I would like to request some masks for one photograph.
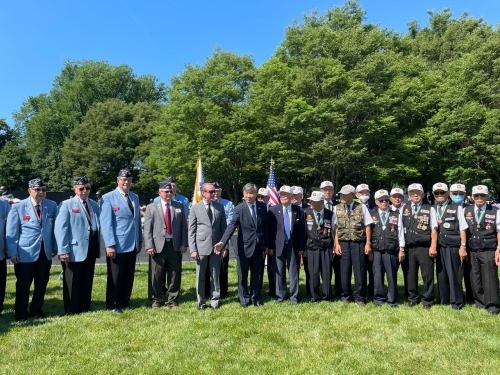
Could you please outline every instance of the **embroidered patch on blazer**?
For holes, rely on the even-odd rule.
[[[29,221],[31,219],[30,215],[28,215],[24,214],[22,217],[23,220],[25,221]]]
[[[113,211],[117,211],[121,209],[120,208],[119,206],[113,206],[112,209]]]
[[[74,208],[70,211],[74,213],[78,213],[81,211],[77,208]]]

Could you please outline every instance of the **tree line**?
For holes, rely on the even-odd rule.
[[[482,19],[474,19],[465,13],[456,18],[448,7],[440,12],[429,11],[428,24],[423,26],[412,20],[404,34],[366,22],[365,13],[358,1],[348,0],[342,5],[327,10],[322,14],[312,12],[286,29],[285,38],[268,61],[257,67],[251,57],[216,49],[203,65],[187,65],[181,74],[172,78],[168,86],[152,75],[137,76],[128,65],[113,66],[106,62],[66,60],[49,93],[28,97],[14,116],[14,126],[0,121],[0,183],[10,189],[26,189],[26,180],[41,174],[52,191],[68,191],[74,174],[87,174],[95,189],[105,191],[113,189],[117,171],[127,166],[134,172],[134,191],[148,193],[156,190],[158,181],[172,174],[178,179],[178,191],[190,196],[194,185],[196,160],[200,152],[206,180],[219,181],[225,196],[235,202],[241,198],[241,186],[249,181],[265,186],[271,157],[275,160],[275,172],[278,183],[296,184],[310,189],[329,179],[337,186],[347,183],[368,183],[374,188],[400,186],[419,181],[428,189],[437,181],[487,185],[496,193],[500,188],[498,169],[500,154],[500,32]]]

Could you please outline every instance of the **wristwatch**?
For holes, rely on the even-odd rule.
[[[466,243],[461,243],[461,246],[466,247]]]

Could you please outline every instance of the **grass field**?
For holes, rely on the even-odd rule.
[[[301,293],[304,303],[294,306],[289,303],[277,305],[265,295],[263,308],[250,307],[242,310],[237,300],[235,263],[231,262],[230,277],[230,299],[224,300],[220,310],[197,311],[195,298],[195,263],[184,263],[180,308],[151,310],[147,297],[147,265],[137,266],[132,303],[139,308],[117,315],[104,310],[106,270],[102,265],[96,268],[93,308],[95,312],[69,317],[63,316],[61,282],[57,280],[61,267],[53,266],[44,308],[47,318],[23,323],[14,322],[14,269],[9,268],[5,311],[0,319],[0,373],[39,374],[316,374],[496,374],[500,366],[500,319],[469,305],[459,312],[445,306],[435,306],[429,312],[420,306],[411,309],[402,305],[397,310],[386,306],[377,309],[371,302],[364,309],[354,304],[345,305],[339,302],[313,304],[307,303],[301,279]]]

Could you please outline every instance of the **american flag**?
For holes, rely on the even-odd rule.
[[[273,169],[274,161],[272,158],[271,161],[270,171],[267,183],[267,187],[270,191],[270,195],[269,206],[273,206],[278,204],[279,203],[278,194],[276,186],[276,182]]]

